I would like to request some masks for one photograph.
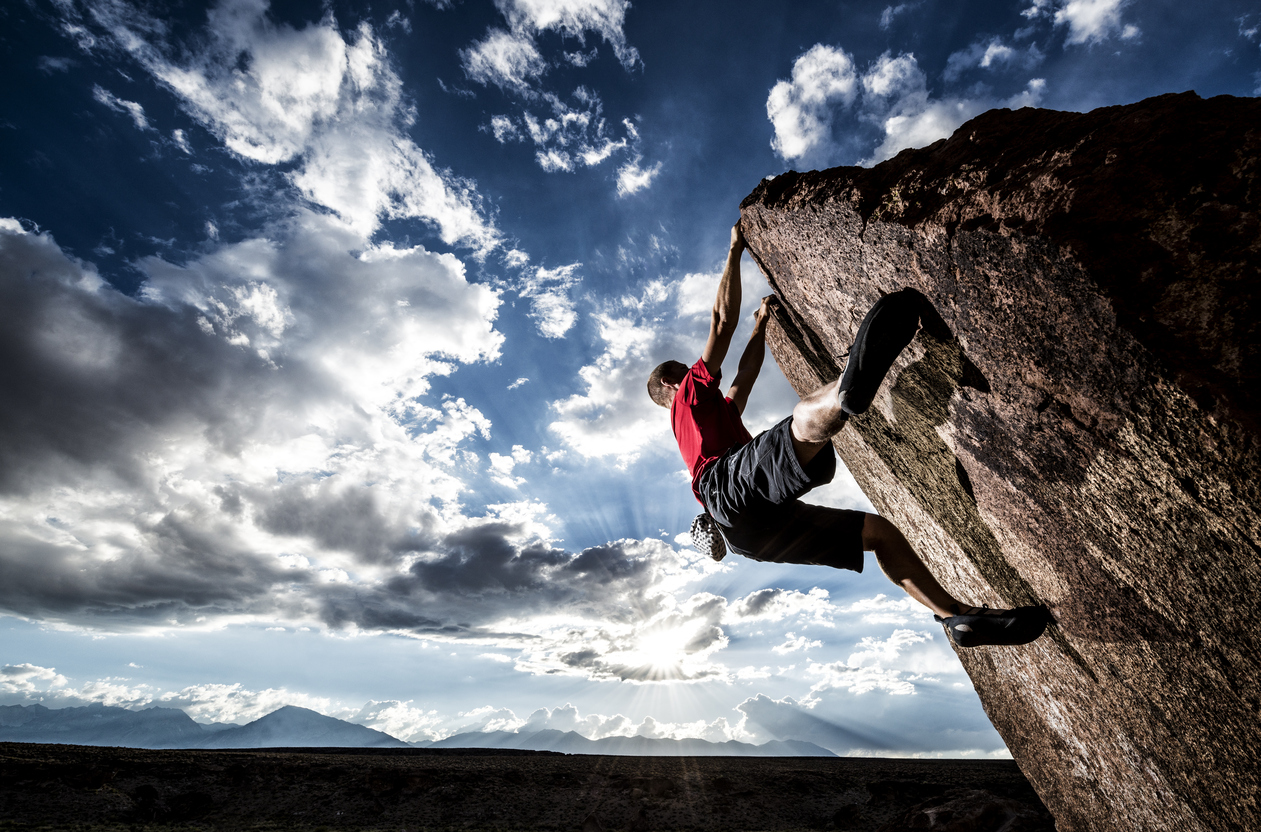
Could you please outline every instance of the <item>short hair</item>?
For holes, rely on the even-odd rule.
[[[677,377],[681,382],[682,376],[686,374],[688,368],[679,361],[669,360],[659,365],[651,372],[647,384],[647,388],[651,399],[657,404],[668,409],[670,405],[670,398],[662,383],[663,379],[674,381]]]

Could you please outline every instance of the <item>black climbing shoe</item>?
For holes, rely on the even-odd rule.
[[[1009,610],[991,609],[984,607],[974,613],[947,617],[933,616],[936,620],[943,623],[956,645],[965,648],[987,645],[1020,645],[1034,641],[1043,633],[1050,620],[1049,612],[1045,606],[1025,606]]]
[[[863,320],[850,350],[839,389],[842,411],[857,416],[868,409],[880,385],[895,359],[913,338],[918,328],[922,296],[911,290],[905,289],[883,297],[874,304]]]

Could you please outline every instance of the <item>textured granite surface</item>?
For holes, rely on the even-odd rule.
[[[1063,830],[1216,830],[1260,828],[1261,608],[1261,487],[1258,290],[1261,286],[1261,101],[1183,93],[1083,114],[1030,109],[986,113],[930,147],[905,152],[879,166],[787,174],[764,181],[742,204],[742,221],[751,251],[784,304],[768,337],[774,356],[800,394],[836,376],[864,311],[882,294],[911,286],[934,310],[880,389],[875,405],[834,440],[840,454],[877,509],[901,527],[948,590],[969,603],[1001,606],[1046,602],[1058,622],[1033,646],[958,650],[991,719]]]

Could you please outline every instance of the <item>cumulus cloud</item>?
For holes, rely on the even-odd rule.
[[[548,426],[562,441],[567,450],[585,457],[614,457],[623,465],[633,462],[645,448],[655,445],[669,447],[669,425],[661,410],[644,395],[633,395],[643,387],[659,353],[660,341],[673,341],[669,334],[637,315],[621,315],[615,312],[597,312],[592,318],[605,348],[592,364],[580,368],[579,377],[587,387],[586,391],[552,403],[557,418]],[[690,354],[681,343],[673,353]]]
[[[552,404],[556,417],[548,428],[562,440],[566,450],[587,458],[611,458],[621,465],[629,465],[647,451],[677,455],[665,412],[648,398],[645,385],[652,368],[668,358],[691,363],[700,356],[720,275],[695,273],[670,281],[652,280],[637,292],[610,301],[590,315],[603,348],[592,363],[580,369],[578,376],[587,389]],[[772,366],[766,366],[743,419],[754,434],[784,418],[797,398]],[[757,268],[747,261],[742,269],[743,315],[747,321],[766,287]]]
[[[942,677],[957,677],[962,673],[952,654],[935,643],[932,633],[907,629],[897,629],[886,638],[864,637],[845,660],[825,663],[812,662],[806,669],[807,675],[818,678],[803,703],[809,705],[819,701],[821,693],[840,689],[856,696],[879,690],[894,695],[914,695],[918,684],[925,682],[939,682]]]
[[[791,79],[778,81],[767,97],[767,113],[775,132],[771,145],[786,162],[820,167],[840,163],[876,164],[906,148],[920,147],[951,134],[961,123],[995,106],[1036,106],[1045,86],[1041,79],[1030,80],[1022,92],[1003,100],[985,96],[935,98],[929,94],[927,78],[913,54],[883,53],[860,73],[850,55],[840,48],[817,43],[794,62]],[[1016,63],[1032,65],[1042,58],[1036,47],[1019,53],[995,39],[951,56],[946,71],[947,81],[956,78],[966,67]],[[855,158],[870,128],[876,128],[876,147],[866,158]]]
[[[807,650],[822,647],[822,641],[809,639],[805,636],[796,636],[793,632],[788,632],[786,640],[782,643],[772,648],[773,652],[783,655],[787,653]]]
[[[1068,31],[1064,46],[1099,43],[1113,36],[1129,41],[1142,33],[1136,25],[1123,23],[1121,16],[1122,9],[1129,4],[1129,0],[1034,0],[1033,4],[1022,11],[1022,15],[1031,20],[1050,18],[1055,26],[1066,26]]]
[[[860,599],[841,608],[840,614],[856,617],[867,625],[885,624],[905,625],[914,622],[927,624],[931,614],[919,603],[908,597],[891,598],[881,593],[871,598]]]
[[[817,43],[795,60],[789,81],[779,80],[770,91],[766,105],[767,115],[774,128],[772,148],[787,161],[811,160],[831,145],[833,121],[836,113],[852,105],[858,92],[858,76],[852,59],[844,50]]]
[[[181,267],[153,258],[139,264],[149,277],[138,298],[115,292],[90,266],[68,258],[47,235],[26,233],[14,220],[0,222],[0,353],[9,367],[0,401],[0,574],[0,606],[36,618],[121,627],[257,617],[369,623],[373,613],[336,599],[365,584],[390,597],[381,582],[400,573],[419,552],[445,552],[446,541],[470,522],[454,509],[463,487],[456,449],[465,438],[490,428],[484,417],[458,400],[423,403],[430,377],[497,355],[503,337],[492,327],[500,300],[490,289],[467,282],[459,260],[415,248],[373,247],[351,254],[360,239],[327,218],[309,215],[276,240],[256,239],[220,248]],[[354,578],[350,588],[329,580],[340,574]]]
[[[67,679],[52,668],[47,668],[27,663],[0,666],[0,695],[24,694],[63,687],[67,684]]]
[[[657,681],[692,682],[711,680],[729,681],[734,676],[718,655],[729,643],[728,629],[748,629],[748,625],[790,619],[803,623],[830,626],[836,610],[824,590],[815,589],[808,593],[768,588],[731,601],[708,593],[697,593],[683,600],[677,596],[642,609],[652,615],[641,614],[639,623],[631,629],[613,620],[580,629],[570,628],[563,643],[552,642],[543,649],[528,645],[518,666],[533,669],[551,664],[551,673],[563,672],[595,679],[617,679],[639,683]],[[689,566],[714,572],[726,569],[696,554]],[[655,541],[644,541],[642,546],[657,545]]]
[[[0,609],[32,618],[111,630],[282,623],[466,640],[519,651],[516,667],[527,672],[639,681],[725,678],[726,628],[746,621],[828,616],[827,594],[764,592],[733,601],[688,591],[689,584],[726,567],[658,540],[621,540],[573,553],[550,544],[547,507],[531,502],[486,506],[481,516],[467,516],[458,498],[479,460],[462,447],[467,438],[490,435],[490,421],[460,399],[425,400],[431,379],[462,364],[494,358],[503,339],[492,327],[500,298],[486,287],[469,283],[455,257],[383,245],[352,252],[359,238],[327,217],[309,215],[274,237],[224,245],[182,266],[152,258],[139,264],[148,278],[138,297],[125,296],[105,284],[90,266],[68,258],[48,235],[27,233],[11,219],[0,226],[0,356],[11,369],[0,391]],[[515,467],[534,459],[528,449],[490,456],[490,475],[516,485]]]
[[[175,58],[176,49],[162,40],[166,28],[139,9],[123,3],[90,3],[89,16],[109,40],[123,49],[177,97],[183,108],[241,158],[269,165],[297,162],[289,178],[306,200],[334,212],[363,237],[370,237],[383,218],[417,218],[433,225],[445,243],[466,245],[483,254],[498,244],[500,235],[484,212],[475,185],[436,168],[431,158],[404,133],[413,116],[402,95],[401,81],[391,67],[383,44],[366,22],[345,39],[331,17],[300,29],[270,20],[264,0],[226,0],[210,10],[201,49]]]
[[[1068,26],[1067,44],[1077,44],[1098,43],[1115,34],[1124,39],[1136,37],[1139,33],[1138,27],[1122,24],[1121,11],[1127,0],[1067,0],[1054,12],[1054,21],[1057,26]]]
[[[528,463],[532,460],[533,454],[521,445],[514,445],[511,454],[504,455],[492,452],[488,455],[494,481],[507,487],[516,488],[526,483],[525,478],[514,476],[513,472],[516,465]]]

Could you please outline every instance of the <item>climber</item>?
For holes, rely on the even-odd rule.
[[[741,302],[740,259],[746,245],[739,223],[732,227],[730,248],[712,312],[708,338],[699,359],[690,368],[678,361],[666,361],[652,371],[647,389],[654,402],[670,410],[673,431],[691,475],[693,494],[706,510],[691,525],[696,547],[720,561],[729,549],[758,561],[822,565],[862,572],[864,551],[873,551],[885,575],[934,613],[960,647],[1023,644],[1038,638],[1049,619],[1044,607],[1024,607],[1008,610],[968,606],[955,599],[937,582],[897,527],[878,515],[805,504],[798,499],[813,488],[831,481],[837,466],[831,438],[842,430],[849,416],[864,413],[897,355],[911,341],[918,327],[922,297],[905,289],[878,300],[861,324],[842,376],[800,400],[789,417],[753,438],[740,420],[765,356],[765,330],[775,296],[764,297],[754,316],[754,329],[725,398],[719,388],[720,370],[735,331]]]

